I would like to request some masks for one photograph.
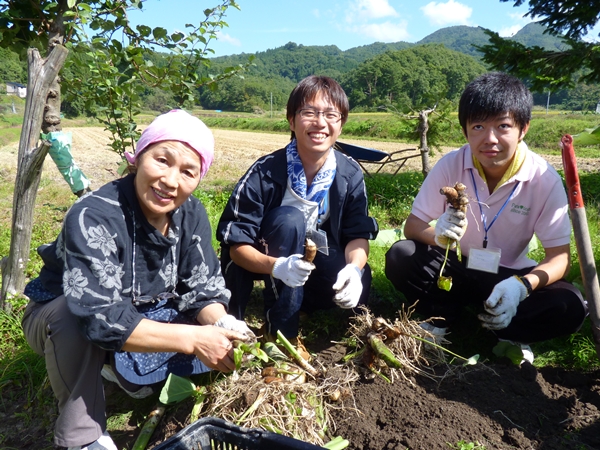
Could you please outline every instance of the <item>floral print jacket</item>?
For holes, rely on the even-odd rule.
[[[227,306],[230,296],[220,271],[220,264],[211,243],[212,232],[206,212],[202,204],[193,195],[172,214],[168,236],[164,236],[148,223],[139,206],[133,182],[135,175],[114,181],[79,199],[66,214],[61,233],[53,243],[42,246],[37,250],[45,263],[36,282],[52,299],[64,293],[71,312],[76,315],[85,336],[92,342],[109,351],[119,351],[140,320],[153,309],[147,300],[168,292],[172,298],[169,321],[191,323],[202,308],[211,303],[219,302]],[[141,300],[142,306],[136,306],[133,300]]]

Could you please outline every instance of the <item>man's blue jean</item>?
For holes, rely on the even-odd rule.
[[[346,265],[344,249],[332,246],[330,241],[329,256],[318,251],[314,261],[315,267],[304,286],[293,288],[267,274],[256,274],[237,265],[230,258],[228,246],[223,246],[221,258],[222,271],[228,289],[233,293],[229,306],[229,312],[239,319],[243,319],[253,286],[254,280],[264,280],[265,286],[263,293],[267,332],[274,335],[278,329],[288,338],[296,337],[298,333],[300,311],[311,312],[321,309],[328,309],[336,306],[332,299],[335,293],[332,287],[336,280],[338,272]],[[290,206],[282,206],[269,212],[262,220],[257,250],[270,256],[276,257],[289,256],[293,254],[303,254],[306,232],[304,216],[297,208]],[[362,279],[363,289],[359,303],[363,305],[367,303],[372,278],[370,268],[367,264],[363,271]]]

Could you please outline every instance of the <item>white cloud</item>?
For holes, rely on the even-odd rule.
[[[230,44],[237,47],[241,47],[241,41],[238,39],[233,37],[226,33],[221,32],[217,32],[217,40],[221,42]]]
[[[431,2],[420,9],[433,25],[444,26],[457,24],[462,25],[468,25],[473,9],[470,7],[453,0],[449,0],[445,3],[441,3]]]
[[[312,15],[316,18],[320,18],[321,16],[321,14],[319,9],[313,9],[312,11]]]
[[[369,24],[359,25],[353,28],[354,32],[374,39],[381,42],[395,42],[405,40],[410,36],[407,30],[407,22],[403,21],[394,23],[387,21],[387,22],[376,24]]]
[[[498,34],[502,37],[511,37],[515,35],[516,33],[522,29],[524,25],[514,25],[512,26],[503,28],[498,31]]]
[[[353,0],[349,5],[346,14],[346,21],[350,23],[363,22],[373,19],[380,19],[386,17],[396,17],[399,15],[394,8],[390,5],[388,0]]]
[[[501,37],[512,37],[526,25],[534,21],[529,17],[525,17],[525,13],[512,13],[508,14],[513,24],[509,26],[504,27],[497,31]]]
[[[508,15],[511,19],[515,21],[528,23],[532,21],[530,18],[526,18],[525,15],[527,13],[509,13]]]

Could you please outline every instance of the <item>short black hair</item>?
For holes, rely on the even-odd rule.
[[[531,93],[521,80],[511,75],[500,72],[491,72],[479,76],[467,85],[459,101],[458,116],[460,124],[465,134],[468,122],[484,121],[504,113],[508,113],[522,132],[531,119],[531,112],[533,104],[533,97]]]
[[[311,75],[300,81],[292,91],[288,99],[286,116],[289,123],[293,119],[299,109],[301,109],[308,102],[312,100],[320,93],[331,103],[338,108],[342,115],[342,127],[348,119],[349,105],[347,96],[340,84],[331,77]],[[292,139],[296,136],[292,130],[291,135]]]

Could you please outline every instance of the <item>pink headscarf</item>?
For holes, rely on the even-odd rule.
[[[158,116],[143,132],[137,144],[134,155],[125,151],[125,156],[130,163],[134,164],[139,155],[151,145],[158,142],[171,140],[185,143],[190,147],[199,155],[201,162],[201,178],[204,177],[213,161],[214,157],[214,138],[212,133],[204,123],[199,119],[182,110],[174,109],[167,113]]]

